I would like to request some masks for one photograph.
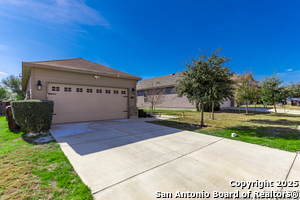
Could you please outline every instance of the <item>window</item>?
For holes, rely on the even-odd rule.
[[[64,87],[64,92],[71,92],[71,87]]]
[[[60,87],[54,87],[53,85],[52,90],[53,91],[60,91]]]
[[[98,89],[97,88],[96,93],[102,93],[102,89]]]
[[[110,90],[106,90],[106,92],[105,90],[106,94],[110,94]]]
[[[145,93],[144,96],[144,103],[147,103],[148,102],[147,98],[147,95]]]
[[[114,90],[114,94],[118,94],[118,90]]]
[[[126,91],[121,91],[121,94],[126,94]]]
[[[87,93],[93,93],[93,89],[87,89]]]
[[[76,92],[83,92],[83,88],[76,88]]]

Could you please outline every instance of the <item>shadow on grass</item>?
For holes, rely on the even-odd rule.
[[[270,120],[262,119],[264,120],[256,119],[252,119],[248,121],[251,121],[249,122],[260,124],[275,125],[282,125],[291,126],[295,126],[300,124],[300,121],[292,121],[285,119],[279,119],[272,121],[274,120]]]
[[[300,132],[296,130],[291,128],[277,127],[267,127],[255,126],[251,127],[247,126],[235,126],[237,127],[226,128],[228,129],[223,129],[223,130],[231,132],[235,132],[241,136],[245,136],[257,138],[264,138],[273,139],[280,138],[286,140],[300,140]],[[220,131],[218,130],[217,130],[215,131]]]
[[[152,123],[154,124],[161,125],[174,128],[185,130],[192,131],[201,130],[206,128],[207,127],[211,127],[208,125],[204,125],[202,128],[202,126],[198,124],[194,124],[186,123],[182,122],[172,121],[172,118],[171,120],[155,121],[148,121],[148,123]]]
[[[248,111],[249,114],[262,115],[267,115],[277,117],[291,117],[296,118],[294,117],[299,117],[299,114],[298,116],[293,114],[283,113],[276,113],[264,112]],[[221,110],[214,113],[237,113],[238,115],[239,111],[238,110],[228,109],[223,109],[225,110]],[[246,114],[245,110],[241,110],[240,114]]]
[[[241,110],[239,113],[239,110],[227,109],[222,109],[222,110],[215,112],[218,113],[233,113],[240,114],[238,113],[242,114],[246,114],[246,111],[245,110]],[[262,115],[271,114],[268,112],[260,112],[254,111],[256,112],[252,111],[248,111],[248,114],[253,114],[257,115],[264,114]]]
[[[163,121],[158,121],[148,122],[151,123],[176,128],[190,131],[194,131],[211,135],[229,138],[231,138],[231,133],[237,133],[239,138],[240,137],[244,136],[248,137],[259,138],[265,138],[272,139],[281,138],[287,140],[300,140],[300,133],[298,130],[290,128],[278,127],[272,127],[250,126],[237,126],[228,128],[220,129],[205,129],[205,127],[192,127],[190,124],[181,122],[165,120]]]

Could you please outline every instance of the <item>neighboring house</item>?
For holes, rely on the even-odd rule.
[[[136,99],[136,81],[141,80],[141,78],[95,63],[79,58],[75,59],[53,60],[48,61],[26,62],[22,62],[22,89],[26,94],[26,99],[54,100],[54,106],[53,124],[60,123],[76,122],[128,118],[138,118]]]
[[[290,97],[288,98],[289,102],[287,102],[291,104],[291,106],[300,106],[300,98],[296,98]]]
[[[178,95],[173,91],[177,80],[181,78],[181,76],[180,78],[181,73],[172,73],[174,74],[153,78],[144,80],[137,83],[137,106],[140,108],[148,108],[151,106],[149,102],[147,102],[147,98],[145,92],[146,91],[150,89],[154,86],[156,86],[159,88],[165,88],[165,97],[164,102],[158,105],[155,105],[155,108],[164,109],[173,109],[182,110],[180,109],[189,110],[196,110],[196,106],[188,101],[187,97],[185,96],[181,98],[176,96]],[[233,107],[234,105],[234,101],[233,100],[229,100],[220,105],[221,108],[228,107]]]

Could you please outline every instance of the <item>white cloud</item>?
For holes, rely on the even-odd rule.
[[[90,7],[86,5],[84,0],[52,0],[48,1],[34,0],[0,0],[0,5],[4,6],[4,4],[12,5],[16,8],[18,8],[18,11],[35,18],[39,20],[44,20],[49,21],[53,23],[74,23],[92,25],[97,25],[104,26],[109,28],[109,22],[97,11]]]
[[[6,75],[8,74],[0,71],[0,74]]]
[[[292,71],[294,69],[288,69],[285,71]]]
[[[1,45],[0,43],[0,51],[5,51],[9,49],[9,47],[5,45]]]

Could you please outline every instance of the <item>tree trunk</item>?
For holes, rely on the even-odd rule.
[[[246,114],[248,114],[248,100],[246,98]]]
[[[214,102],[212,102],[212,116],[211,117],[213,121],[214,119]]]
[[[276,107],[275,100],[273,100],[274,110],[275,108],[275,113],[277,113]]]
[[[204,125],[203,120],[203,116],[204,106],[204,102],[201,102],[201,126],[203,126]]]

